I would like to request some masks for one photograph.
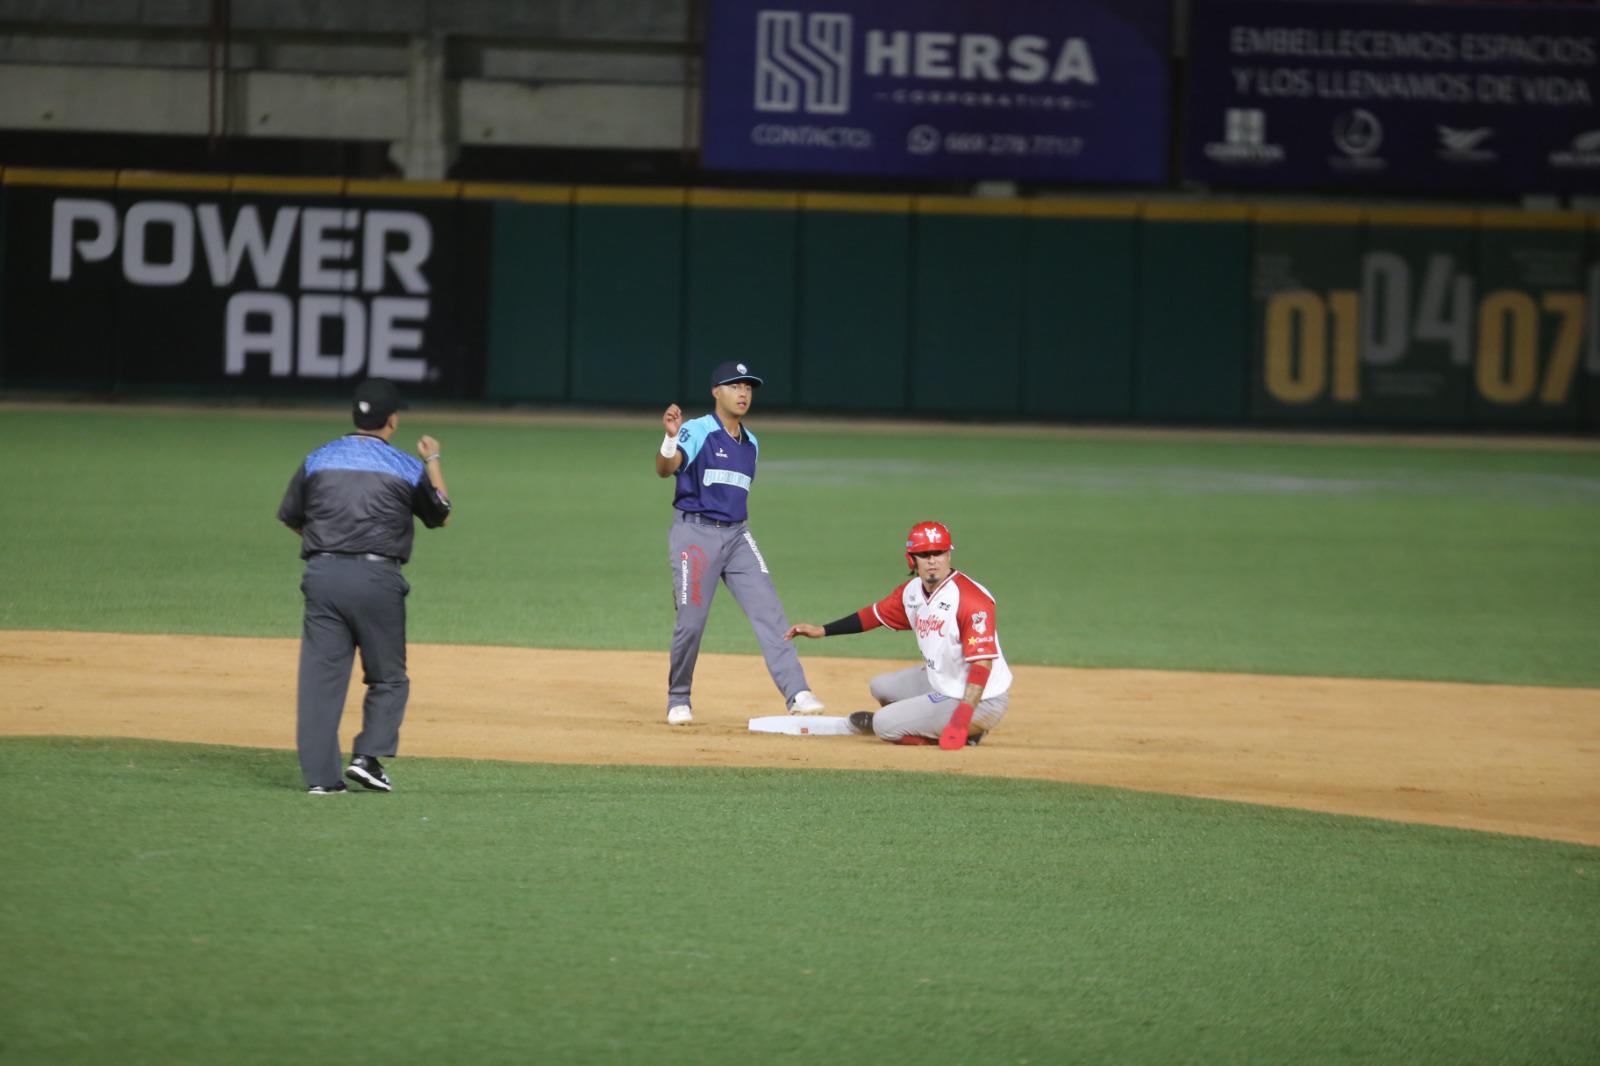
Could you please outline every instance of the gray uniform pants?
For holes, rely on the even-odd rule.
[[[340,722],[346,700],[355,648],[359,647],[367,691],[363,705],[363,729],[353,742],[354,753],[382,757],[395,755],[409,692],[409,681],[406,673],[405,598],[410,589],[398,562],[343,556],[314,555],[308,559],[301,586],[305,603],[299,670],[297,747],[306,785],[332,785],[341,782]]]
[[[669,553],[676,615],[671,651],[667,708],[689,704],[693,675],[718,578],[725,583],[752,625],[771,677],[787,702],[798,692],[809,688],[793,643],[783,639],[789,624],[765,563],[746,523],[714,523],[677,511],[669,535]]]
[[[871,695],[883,706],[873,717],[874,733],[884,740],[895,741],[909,734],[937,739],[961,700],[934,691],[923,666],[915,667],[875,676],[868,685]],[[983,700],[977,704],[969,730],[973,732],[991,730],[1004,716],[1009,703],[1009,691]]]

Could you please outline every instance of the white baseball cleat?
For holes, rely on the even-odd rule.
[[[795,714],[815,714],[825,710],[825,705],[809,690],[801,690],[794,695],[789,704],[789,710]]]
[[[694,720],[690,705],[679,705],[670,708],[667,714],[667,724],[672,725],[681,725],[692,724]]]

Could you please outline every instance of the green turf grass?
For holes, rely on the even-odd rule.
[[[1600,1042],[1600,849],[1062,784],[932,775],[550,766],[423,759],[395,760],[396,793],[305,796],[290,752],[126,741],[0,739],[0,1060],[9,1063],[411,1061],[415,1062],[886,1063],[1544,1063],[1590,1061]]]
[[[792,620],[826,622],[887,593],[904,575],[900,543],[911,522],[937,516],[956,531],[957,562],[997,594],[1005,649],[1014,662],[1600,686],[1600,451],[1519,450],[1195,439],[1154,441],[805,430],[756,418],[764,453],[753,500],[753,526]],[[293,636],[299,631],[297,540],[273,521],[284,486],[305,453],[344,429],[338,414],[317,420],[131,410],[64,412],[10,408],[0,415],[0,450],[8,456],[7,505],[0,509],[0,627]],[[671,623],[666,535],[672,492],[649,465],[659,422],[642,414],[636,430],[483,423],[412,412],[401,427],[403,445],[425,431],[440,437],[458,513],[444,532],[420,531],[410,570],[412,640],[664,651]],[[805,644],[803,654],[912,659],[910,638],[883,632]],[[748,626],[725,591],[716,598],[706,651],[755,652]]]

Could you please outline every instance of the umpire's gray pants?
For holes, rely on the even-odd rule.
[[[380,757],[395,755],[410,688],[406,671],[405,598],[410,588],[397,561],[374,560],[356,556],[314,555],[307,560],[301,587],[305,603],[298,686],[298,753],[307,786],[339,784],[342,772],[339,727],[348,691],[354,651],[359,646],[367,691],[363,704],[363,729],[352,744],[354,753]]]
[[[678,511],[669,534],[669,552],[676,612],[669,671],[668,708],[690,703],[692,680],[714,593],[719,579],[727,586],[752,625],[772,679],[787,703],[797,693],[809,688],[794,643],[783,639],[789,624],[762,555],[746,523],[718,524],[697,520],[697,516]]]
[[[874,732],[883,740],[896,741],[905,736],[920,736],[937,739],[960,703],[959,699],[936,692],[929,681],[925,667],[918,666],[875,676],[869,684],[869,691],[882,707],[873,717]],[[976,705],[970,728],[973,732],[990,730],[1000,723],[1009,705],[1009,690],[994,697],[983,699]]]

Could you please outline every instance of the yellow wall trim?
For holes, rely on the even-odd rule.
[[[1476,221],[1476,212],[1460,209],[1396,208],[1369,208],[1364,213],[1365,220],[1371,225],[1402,226],[1473,227]]]
[[[1587,221],[1585,214],[1577,212],[1498,210],[1477,212],[1478,227],[1500,229],[1537,229],[1541,230],[1560,229],[1584,229]]]
[[[570,186],[475,182],[466,182],[461,185],[460,197],[470,199],[498,199],[526,203],[567,205],[573,201],[574,189]]]
[[[905,213],[910,212],[912,201],[911,196],[868,194],[808,193],[799,195],[802,208],[810,210],[881,213]]]
[[[792,192],[770,191],[703,189],[689,189],[688,202],[691,207],[706,208],[783,210],[794,210],[799,207],[800,195]]]
[[[1072,199],[1033,199],[1028,201],[1028,214],[1033,217],[1047,218],[1137,218],[1144,206],[1140,201],[1103,201]]]
[[[1361,208],[1335,205],[1273,205],[1260,206],[1254,210],[1254,221],[1272,224],[1315,224],[1358,225],[1362,220]]]
[[[186,174],[140,171],[121,171],[117,173],[116,187],[123,189],[226,192],[231,188],[232,179],[229,175],[211,174]]]
[[[296,195],[342,196],[345,183],[343,179],[333,178],[277,177],[253,175],[240,175],[233,178],[232,189],[236,192],[263,193],[279,195]]]
[[[452,181],[427,182],[418,181],[350,179],[346,181],[345,188],[346,195],[405,198],[454,199],[460,195],[461,183]]]
[[[578,186],[575,191],[574,202],[580,205],[633,206],[683,206],[686,199],[686,190],[678,187],[673,188],[606,186]]]
[[[1239,204],[1157,203],[1147,203],[1141,212],[1144,218],[1157,221],[1190,221],[1213,222],[1248,221],[1252,210],[1250,206]]]
[[[4,172],[5,185],[28,186],[47,186],[82,188],[110,188],[115,186],[117,171],[43,169],[23,167],[7,167]]]
[[[972,198],[951,196],[918,196],[913,199],[913,210],[922,214],[984,216],[1020,216],[1026,213],[1026,202],[1014,199]]]

